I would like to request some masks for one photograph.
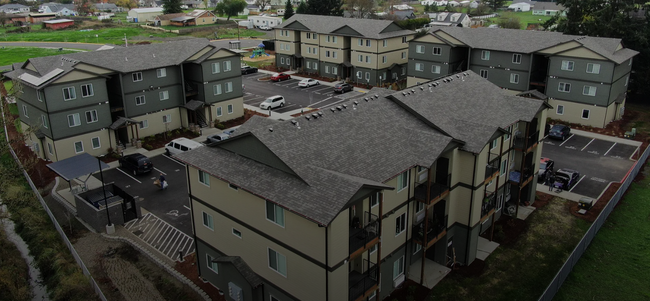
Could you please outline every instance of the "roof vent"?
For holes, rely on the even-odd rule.
[[[423,91],[424,89],[424,87],[420,86],[420,90]]]
[[[407,91],[407,95],[410,95],[412,93],[408,92]]]
[[[345,104],[341,105],[343,106],[343,108],[347,109],[347,105]]]
[[[320,111],[316,113],[320,116],[323,116],[323,113]]]
[[[368,99],[367,97],[363,99],[367,102],[369,101],[369,98]]]
[[[438,81],[437,80],[436,85],[439,85],[441,83]]]
[[[432,87],[432,84],[430,83],[429,82],[428,87]]]
[[[273,132],[273,128],[269,128],[269,131],[272,132]]]
[[[411,89],[411,93],[415,93],[415,90],[413,89]]]
[[[355,100],[354,103],[356,106],[357,104],[358,106],[359,102]]]
[[[312,118],[308,115],[305,116],[306,120],[308,120],[308,121]]]
[[[456,78],[460,78],[460,74],[459,76],[457,73]]]
[[[298,123],[296,120],[291,120],[291,122],[294,126],[295,125]]]
[[[375,99],[378,99],[378,95],[376,94],[374,95]]]
[[[125,57],[125,61],[128,61],[128,59],[129,58]]]
[[[157,57],[155,55],[155,54],[152,54],[153,58]]]
[[[335,108],[339,111],[343,110],[342,109],[342,107],[340,106],[338,106]]]
[[[403,96],[406,96],[407,95],[406,92],[402,92]]]
[[[315,119],[316,119],[320,116],[319,115],[315,113],[311,115],[313,116],[312,117]]]
[[[334,108],[330,108],[331,111],[334,112],[337,110]]]

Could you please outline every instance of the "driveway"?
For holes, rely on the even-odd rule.
[[[632,158],[638,150],[637,146],[625,143],[620,139],[596,138],[574,133],[566,141],[553,140],[545,137],[542,152],[542,157],[546,157],[555,161],[555,170],[562,168],[573,169],[579,171],[581,176],[579,182],[570,191],[577,194],[597,199],[610,182],[621,182],[635,161]]]

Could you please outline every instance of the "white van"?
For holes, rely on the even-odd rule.
[[[186,138],[177,138],[168,143],[165,147],[166,153],[169,156],[175,155],[187,151],[198,148],[204,145],[200,143]]]

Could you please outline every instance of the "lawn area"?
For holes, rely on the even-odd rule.
[[[645,178],[638,182],[632,184],[624,197],[602,227],[587,250],[578,262],[558,293],[553,300],[650,300],[650,240],[650,204],[648,198],[650,191],[649,163],[640,174]]]
[[[235,28],[220,28],[216,31],[219,39],[232,39],[238,37],[238,30]],[[239,29],[239,36],[242,38],[255,37],[264,36],[266,33],[249,29]],[[208,31],[203,31],[193,32],[189,34],[194,37],[213,39],[215,38],[214,31],[206,30]]]
[[[78,52],[69,50],[58,51],[58,49],[52,49],[29,47],[5,47],[4,49],[0,49],[0,66],[4,65],[8,65],[19,62],[23,62],[30,58],[36,57],[40,57],[57,55],[69,53]]]
[[[126,34],[126,38],[141,37],[147,37],[151,36],[158,37],[174,37],[178,34],[160,32],[162,31],[147,30],[140,27],[128,25],[129,26],[118,26],[109,28],[95,29],[91,31],[69,30],[61,30],[53,31],[49,30],[37,29],[38,26],[33,27],[32,31],[27,33],[3,33],[0,37],[0,41],[24,41],[47,42],[71,42],[94,43],[107,44],[105,43],[118,44],[124,44],[123,39]]]
[[[9,93],[11,93],[11,89],[13,88],[13,82],[11,80],[7,80],[4,82],[5,90]],[[17,110],[16,108],[16,112],[17,114]]]
[[[541,24],[550,19],[551,19],[551,16],[546,16],[532,15],[532,10],[527,12],[500,12],[500,17],[491,18],[487,20],[493,23],[497,23],[499,18],[502,17],[516,17],[520,19],[521,29],[525,29],[529,23],[536,23]]]
[[[553,198],[547,205],[537,209],[526,221],[527,227],[516,242],[509,245],[502,245],[486,259],[484,272],[478,277],[466,277],[453,272],[432,289],[429,300],[536,300],[543,292],[589,226],[587,222],[573,217],[569,211],[566,200],[559,198]],[[495,237],[502,235],[499,230],[495,228]]]

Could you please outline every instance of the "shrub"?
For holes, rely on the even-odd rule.
[[[221,123],[217,123],[219,124],[216,124],[216,128],[221,129],[221,130],[225,129],[225,125]]]

